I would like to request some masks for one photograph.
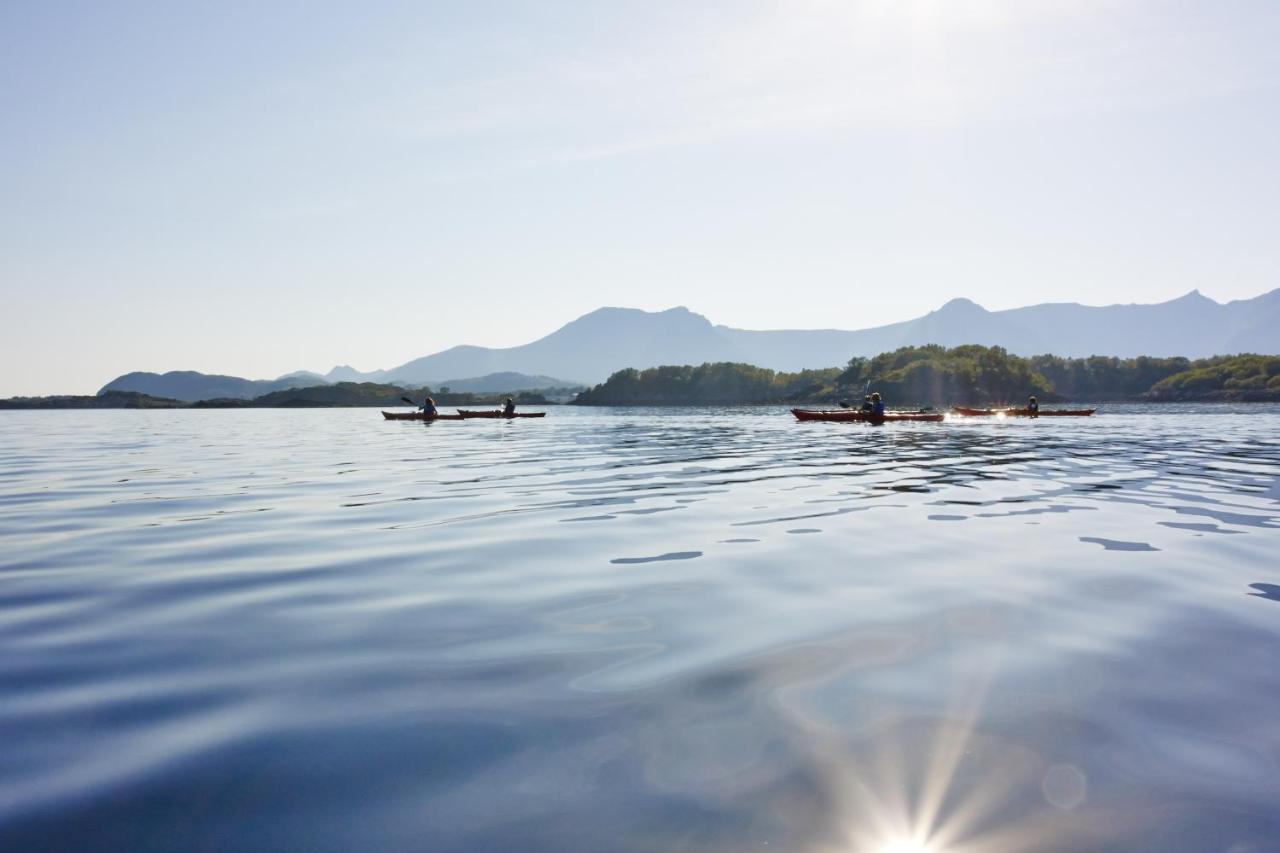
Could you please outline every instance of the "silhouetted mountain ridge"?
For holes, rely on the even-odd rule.
[[[122,375],[103,386],[97,393],[101,395],[114,391],[136,392],[153,397],[187,401],[227,398],[247,399],[278,391],[324,383],[314,374],[291,374],[276,380],[252,380],[232,376],[202,373],[194,371],[172,371],[162,374],[147,372],[134,372]]]
[[[911,345],[938,344],[950,347],[965,344],[998,345],[1017,355],[1053,354],[1066,357],[1098,355],[1200,358],[1242,352],[1280,354],[1280,292],[1280,288],[1255,298],[1219,304],[1196,290],[1164,303],[1088,306],[1072,303],[1047,303],[993,312],[966,298],[954,298],[938,309],[913,320],[856,330],[747,330],[718,325],[683,306],[655,312],[619,307],[599,308],[530,343],[502,349],[463,344],[384,370],[364,372],[339,364],[322,377],[327,381],[386,382],[417,386],[449,384],[449,377],[480,377],[505,373],[559,377],[560,384],[595,384],[621,368],[724,362],[746,363],[784,372],[844,365],[853,356],[867,357]],[[160,396],[195,399],[166,385],[147,384],[129,377],[155,377],[151,374],[128,374],[103,388],[139,391]],[[251,382],[230,377],[211,377],[223,381]]]
[[[98,391],[98,395],[127,392],[185,402],[217,400],[250,400],[297,389],[310,389],[347,383],[361,384],[375,381],[366,379],[329,381],[325,376],[308,371],[297,371],[272,380],[251,380],[233,376],[206,374],[194,371],[173,371],[163,374],[136,372],[123,375],[113,380]],[[570,382],[547,376],[531,376],[515,372],[506,372],[434,383],[390,382],[381,384],[414,387],[429,384],[436,388],[447,386],[456,393],[492,394],[581,387],[581,383]]]

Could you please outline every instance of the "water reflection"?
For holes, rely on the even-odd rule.
[[[1148,543],[1116,540],[1089,536],[1091,537],[1080,537],[1078,541],[1100,545],[1105,549],[1111,551],[1146,552],[1160,551]]]
[[[1280,601],[1280,585],[1267,583],[1254,583],[1249,586],[1256,591],[1248,594],[1254,596],[1261,597],[1276,601]]]
[[[801,429],[782,411],[556,411],[543,422],[476,425],[381,423],[362,411],[4,413],[0,434],[0,849],[617,850],[1123,850],[1267,849],[1280,834],[1280,745],[1271,710],[1280,691],[1273,600],[1280,513],[1280,409],[1112,409],[1081,423],[991,422]]]

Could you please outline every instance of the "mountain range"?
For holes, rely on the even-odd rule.
[[[448,385],[456,390],[501,391],[600,382],[621,368],[724,361],[743,362],[783,371],[844,365],[853,356],[870,356],[905,346],[931,343],[952,346],[971,343],[1001,346],[1018,355],[1049,353],[1062,356],[1184,356],[1195,358],[1244,352],[1280,354],[1280,288],[1251,299],[1219,303],[1195,291],[1168,302],[1095,307],[1071,303],[1049,303],[992,312],[967,299],[957,298],[919,319],[858,330],[744,330],[716,324],[682,306],[658,312],[612,307],[598,309],[533,342],[509,348],[458,346],[418,358],[391,369],[363,372],[342,364],[323,374],[302,371],[270,381],[187,373],[125,374],[101,389],[131,391],[183,399],[206,399],[210,396],[252,396],[302,384],[345,381],[391,382],[409,386]],[[496,374],[509,375],[472,390],[464,385],[484,382]],[[478,377],[471,380],[448,380],[452,376]],[[233,394],[237,383],[249,383]]]
[[[535,372],[595,383],[621,368],[734,360],[783,371],[844,365],[852,356],[870,356],[908,345],[934,343],[949,346],[971,343],[1002,346],[1019,356],[1046,353],[1077,358],[1096,354],[1129,357],[1141,355],[1203,357],[1237,352],[1280,353],[1280,292],[1279,288],[1256,298],[1220,304],[1195,291],[1162,304],[1095,307],[1071,303],[1045,304],[992,312],[967,299],[954,299],[937,310],[913,320],[859,330],[743,330],[717,324],[681,306],[657,313],[625,308],[602,308],[576,319],[540,340],[512,348],[454,347],[375,374],[345,373],[343,378],[405,382],[429,382],[438,377],[510,371]]]
[[[135,392],[153,397],[192,402],[229,398],[249,400],[279,391],[345,382],[373,382],[380,381],[355,371],[325,375],[307,371],[297,371],[272,380],[252,380],[226,375],[205,374],[194,371],[171,371],[161,374],[150,372],[133,372],[117,377],[97,392],[99,396],[111,392]],[[484,376],[433,383],[402,382],[397,384],[416,387],[428,384],[437,389],[448,388],[451,392],[485,394],[557,389],[579,388],[582,384],[563,381],[547,376],[533,376],[512,372],[502,372]]]

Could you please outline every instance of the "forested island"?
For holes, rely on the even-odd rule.
[[[98,395],[33,397],[19,397],[0,400],[0,409],[133,409],[220,408],[311,408],[334,407],[402,407],[406,396],[419,404],[427,396],[433,396],[438,406],[497,406],[506,399],[507,394],[451,392],[446,387],[433,391],[430,387],[406,388],[393,384],[342,382],[332,384],[275,391],[251,399],[221,398],[189,402],[126,391],[106,391]],[[511,395],[518,405],[543,405],[549,403],[545,395],[535,391]]]
[[[796,373],[777,372],[745,364],[726,363],[619,370],[605,382],[580,393],[573,402],[579,405],[708,405],[740,403],[799,403],[859,401],[868,387],[878,391],[894,406],[940,406],[1022,402],[1033,393],[1043,401],[1280,401],[1280,357],[1253,355],[1222,356],[1204,359],[1138,357],[1130,359],[1096,356],[1074,360],[1050,355],[1019,357],[997,347],[970,345],[949,348],[931,345],[902,348],[870,358],[852,358],[843,369],[809,370]]]

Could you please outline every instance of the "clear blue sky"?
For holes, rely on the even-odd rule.
[[[1249,297],[1280,285],[1280,2],[937,0],[793,2],[117,3],[10,0],[0,5],[0,395],[89,392],[125,370],[193,369],[260,377],[348,362],[362,369],[389,367],[460,342],[502,346],[527,342],[602,304],[659,309],[682,303],[720,323],[749,328],[865,327],[916,316],[960,295],[994,309],[1045,301],[1152,302],[1197,288],[1219,300]]]

